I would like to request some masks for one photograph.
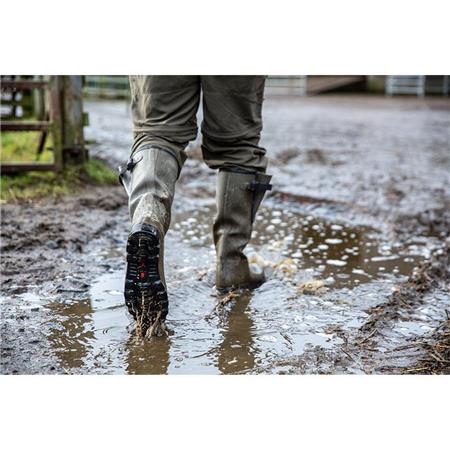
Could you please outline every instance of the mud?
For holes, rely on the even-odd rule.
[[[171,228],[166,239],[166,266],[170,303],[167,336],[143,342],[132,335],[122,296],[125,245],[128,226],[126,199],[120,187],[89,189],[76,196],[62,199],[2,205],[1,373],[449,373],[448,313],[450,306],[448,247],[450,190],[449,159],[450,101],[438,99],[390,99],[371,97],[330,96],[302,99],[269,98],[266,102],[263,141],[271,158],[270,173],[274,173],[274,191],[266,199],[258,215],[249,254],[251,261],[264,266],[270,280],[255,291],[220,298],[214,291],[214,253],[211,230],[214,213],[215,174],[202,164],[198,140],[190,145],[190,155],[178,183]],[[91,126],[86,130],[92,152],[115,165],[127,158],[131,142],[129,111],[125,102],[87,102]]]

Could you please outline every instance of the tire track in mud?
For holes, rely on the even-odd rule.
[[[411,275],[407,280],[398,285],[387,301],[371,309],[369,318],[361,328],[353,346],[356,351],[355,343],[361,346],[360,352],[365,350],[366,346],[385,345],[387,341],[392,339],[398,324],[417,321],[420,317],[420,311],[430,314],[431,308],[435,309],[432,322],[428,321],[426,326],[422,325],[422,329],[431,330],[419,337],[412,335],[407,338],[408,343],[395,346],[385,358],[378,358],[376,370],[381,372],[396,373],[411,373],[415,372],[430,373],[447,373],[450,369],[450,361],[448,357],[448,347],[443,358],[438,356],[438,365],[429,366],[418,371],[423,365],[422,361],[429,361],[430,349],[441,341],[441,345],[448,345],[448,316],[450,308],[450,246],[448,241],[443,247],[433,252],[430,258],[422,263]],[[431,329],[430,324],[434,322],[436,329]],[[400,362],[390,363],[386,359]]]
[[[329,328],[345,342],[332,349],[315,348],[307,350],[300,358],[279,361],[275,366],[278,373],[358,373],[355,367],[362,373],[410,374],[414,373],[429,374],[450,374],[450,245],[448,240],[441,249],[437,250],[414,271],[408,279],[396,286],[394,292],[383,302],[369,309],[369,316],[354,334],[336,327]],[[399,330],[409,331],[401,327],[402,323],[412,324],[412,333],[402,334]],[[419,314],[422,306],[422,312],[434,313],[433,317]],[[429,331],[416,333],[421,326]],[[423,326],[420,319],[426,319]],[[434,322],[435,328],[429,327]]]

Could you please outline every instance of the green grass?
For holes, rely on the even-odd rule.
[[[53,155],[51,149],[52,144],[50,135],[47,137],[43,152],[38,159],[36,154],[41,132],[1,132],[1,147],[0,158],[1,162],[29,162],[33,161],[46,162],[53,162]]]
[[[0,181],[0,200],[6,202],[38,198],[50,196],[57,197],[72,194],[88,186],[115,185],[118,179],[117,174],[106,166],[102,161],[91,157],[84,165],[67,166],[62,173],[48,172],[25,172],[15,175],[2,175]],[[1,162],[22,161],[35,161],[36,150],[39,134],[30,132],[2,132],[1,137]],[[50,150],[50,144],[47,139],[47,145],[39,161],[44,162],[52,162],[53,156]]]

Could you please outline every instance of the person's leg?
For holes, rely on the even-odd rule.
[[[131,104],[134,140],[132,150],[132,154],[144,147],[154,146],[163,148],[174,156],[179,164],[180,170],[186,158],[184,150],[190,140],[196,139],[197,131],[196,115],[200,99],[200,80],[198,76],[130,76]]]
[[[121,180],[129,196],[129,209],[131,221],[131,229],[127,244],[127,268],[125,284],[125,300],[129,311],[136,320],[140,332],[144,335],[157,334],[168,313],[167,290],[164,275],[164,237],[170,225],[171,207],[174,195],[176,181],[186,157],[184,151],[189,141],[195,137],[197,132],[196,117],[200,95],[199,77],[189,76],[130,76],[131,99],[134,133],[134,142],[130,159],[121,172]]]
[[[261,76],[204,76],[202,80],[204,119],[202,126],[203,141],[202,145],[203,157],[209,167],[219,170],[216,195],[217,209],[213,230],[217,258],[216,273],[216,286],[219,290],[235,287],[254,287],[264,282],[264,274],[253,272],[243,251],[251,237],[252,227],[256,213],[266,190],[271,189],[270,181],[271,176],[265,174],[267,163],[264,149],[259,144],[262,127],[262,108],[265,77]]]

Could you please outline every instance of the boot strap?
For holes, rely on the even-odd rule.
[[[141,158],[137,160],[134,160],[133,157],[130,157],[127,162],[126,165],[122,166],[123,165],[119,166],[119,177],[121,177],[128,171],[131,173],[136,165],[142,160],[142,155]]]
[[[247,190],[255,192],[264,192],[268,190],[272,190],[272,184],[268,183],[259,182],[254,180],[244,185],[245,190]]]

